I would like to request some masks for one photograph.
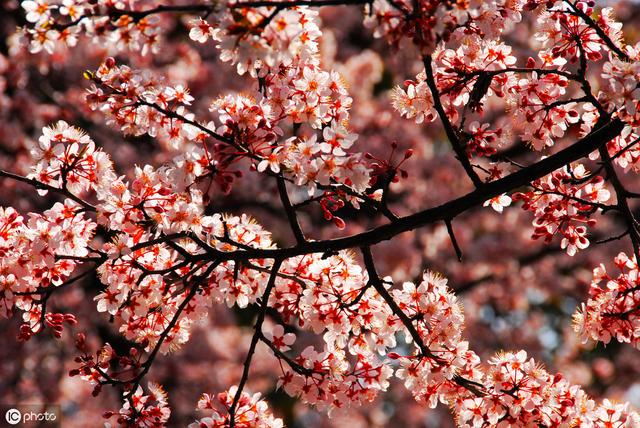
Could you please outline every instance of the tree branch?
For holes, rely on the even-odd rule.
[[[42,183],[34,179],[25,177],[20,175],[8,172],[9,171],[0,170],[0,177],[5,177],[28,184],[37,189],[45,190],[60,194],[74,201],[80,205],[86,210],[95,212],[97,208],[72,193],[67,189],[63,188],[59,188]]]
[[[261,330],[268,306],[268,301],[276,280],[279,269],[282,263],[282,259],[275,259],[272,268],[270,276],[261,300],[261,309],[259,313],[254,327],[255,331],[250,344],[244,364],[243,373],[231,406],[229,409],[229,428],[234,428],[235,424],[235,412],[243,391],[245,385],[248,379],[252,358],[261,335]]]
[[[423,62],[426,74],[426,81],[432,95],[434,103],[434,107],[439,115],[447,136],[454,151],[458,159],[476,188],[482,187],[484,183],[477,174],[473,168],[466,153],[464,146],[459,138],[444,109],[440,99],[440,95],[436,85],[431,64],[432,60],[431,56],[428,55],[423,58]]]
[[[281,9],[299,6],[307,6],[314,7],[331,6],[354,5],[359,5],[370,4],[374,0],[293,0],[289,1],[267,0],[261,0],[257,1],[241,1],[229,5],[230,9],[241,8],[274,7]]]
[[[395,315],[399,318],[412,337],[416,344],[420,350],[422,356],[432,359],[437,364],[441,364],[443,360],[439,357],[432,353],[426,345],[410,319],[398,305],[384,286],[377,273],[370,247],[361,247],[365,265],[369,276],[369,281],[382,297]],[[452,381],[473,393],[477,396],[482,396],[485,394],[483,390],[484,386],[456,374],[452,379]]]
[[[624,126],[623,122],[618,119],[612,121],[598,128],[572,145],[549,157],[500,179],[484,184],[482,188],[476,190],[438,206],[421,211],[362,233],[335,239],[319,241],[309,241],[303,244],[287,248],[242,250],[223,253],[226,259],[243,260],[254,258],[285,258],[314,253],[328,253],[346,249],[372,245],[392,238],[397,235],[431,223],[452,219],[472,208],[494,197],[514,190],[548,174],[568,164],[584,157],[620,134]]]
[[[455,236],[451,221],[450,219],[446,219],[445,222],[449,236],[456,254],[458,261],[462,262],[463,255],[460,247]]]
[[[303,232],[299,223],[295,209],[291,203],[288,194],[284,178],[281,173],[276,179],[279,193],[280,199],[284,208],[292,231],[298,244],[303,244],[306,240]]]

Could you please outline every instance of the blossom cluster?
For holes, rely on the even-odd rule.
[[[98,45],[107,46],[116,51],[128,50],[139,51],[144,55],[149,52],[158,53],[161,30],[156,16],[137,15],[138,10],[126,10],[127,5],[144,3],[139,1],[127,2],[116,1],[98,2],[83,0],[67,0],[57,1],[29,0],[22,1],[21,5],[25,12],[28,25],[22,29],[22,35],[31,53],[37,53],[43,50],[51,54],[59,47],[75,47],[80,36],[84,35]]]
[[[82,353],[73,360],[79,365],[69,372],[69,376],[78,376],[93,387],[92,395],[96,397],[100,394],[104,385],[113,384],[120,381],[125,385],[123,397],[123,404],[119,411],[105,411],[102,417],[108,420],[115,417],[117,426],[154,427],[161,427],[166,425],[171,413],[166,392],[158,383],[149,382],[147,386],[148,393],[145,395],[140,383],[139,372],[143,369],[142,354],[134,347],[130,348],[128,355],[118,355],[108,342],[100,348],[92,355],[84,333],[77,333],[74,346]],[[124,380],[117,378],[124,375]],[[107,421],[106,426],[112,426]]]
[[[435,85],[440,95],[444,110],[451,121],[455,122],[459,117],[458,109],[466,105],[473,110],[481,111],[484,99],[489,96],[505,97],[505,89],[513,84],[513,75],[509,73],[491,73],[497,70],[502,70],[515,64],[516,60],[512,53],[512,48],[501,41],[495,40],[485,40],[478,36],[469,36],[458,49],[440,48],[433,53],[434,68],[433,72]],[[417,74],[416,81],[405,81],[406,90],[396,86],[392,93],[395,108],[404,116],[408,118],[416,117],[416,122],[421,123],[424,117],[433,122],[436,116],[433,101],[433,95],[426,80],[426,72]],[[474,135],[479,128],[477,123],[470,132]]]
[[[586,60],[595,61],[602,57],[601,51],[606,46],[601,37],[596,33],[595,29],[590,26],[579,16],[573,12],[572,6],[559,4],[539,14],[536,20],[536,33],[534,37],[540,45],[539,57],[559,58],[559,63],[564,64],[568,61],[574,63],[579,58],[584,56]],[[611,35],[617,34],[616,27],[620,28],[621,24],[613,22],[610,18],[611,8],[605,8],[601,13],[601,22]],[[588,2],[582,1],[577,6],[582,8],[584,13],[589,15],[593,12],[593,8],[585,7]],[[620,37],[615,37],[616,41]]]
[[[150,382],[148,385],[148,394],[144,395],[143,387],[139,386],[134,393],[126,400],[118,413],[112,412],[105,412],[104,416],[107,420],[116,417],[119,426],[127,426],[148,427],[159,427],[166,426],[171,414],[168,404],[167,395],[160,385]]]
[[[467,383],[475,383],[482,377],[477,367],[480,361],[474,352],[469,350],[469,343],[462,339],[464,320],[462,309],[455,296],[447,286],[447,279],[427,270],[418,286],[412,283],[404,283],[402,289],[393,290],[393,295],[399,307],[411,319],[417,320],[414,324],[423,344],[415,344],[413,354],[401,355],[394,353],[393,358],[398,360],[400,367],[396,372],[396,376],[404,380],[405,385],[418,401],[423,401],[433,408],[440,402],[447,403],[463,390],[454,380],[463,372]],[[429,355],[425,355],[425,349],[429,349]]]
[[[568,78],[551,72],[540,75],[533,69],[528,77],[517,78],[515,72],[509,70],[516,60],[511,54],[511,48],[502,42],[488,41],[473,37],[456,50],[446,49],[434,53],[434,82],[440,95],[444,110],[449,120],[455,122],[469,110],[481,111],[486,98],[493,96],[503,98],[505,103],[510,106],[516,119],[512,124],[506,124],[495,129],[489,129],[489,124],[481,124],[474,120],[464,132],[468,155],[475,153],[484,156],[494,154],[497,147],[512,134],[517,134],[537,150],[553,145],[555,140],[564,135],[569,125],[578,122],[579,116],[576,102],[559,100],[566,94]],[[426,72],[421,72],[415,81],[405,81],[406,89],[397,86],[392,92],[393,105],[403,117],[413,118],[420,124],[423,120],[432,121],[437,117],[430,88],[426,81]]]
[[[389,385],[389,379],[393,373],[392,369],[372,355],[355,354],[355,363],[350,363],[344,350],[327,346],[320,353],[310,346],[303,350],[293,361],[292,365],[287,368],[283,368],[283,372],[278,381],[278,386],[290,395],[299,397],[305,402],[327,411],[331,414],[347,410],[351,405],[361,404],[372,401],[380,391],[385,391]]]
[[[107,185],[115,176],[113,172],[113,165],[108,155],[96,147],[92,139],[81,130],[69,125],[65,121],[60,121],[53,126],[44,128],[36,146],[32,149],[31,154],[34,163],[28,176],[36,180],[40,183],[60,189],[66,189],[76,194]],[[46,194],[47,190],[39,189],[40,194]]]
[[[22,311],[24,324],[20,328],[20,338],[24,340],[29,339],[32,335],[50,327],[55,335],[60,337],[64,323],[76,323],[72,314],[62,314],[46,313],[40,298],[42,294],[62,285],[69,279],[77,264],[74,258],[82,258],[88,254],[88,246],[93,236],[96,224],[85,216],[81,208],[73,200],[67,199],[62,203],[57,203],[41,214],[30,213],[27,221],[11,207],[0,208],[0,315],[5,318],[11,316],[14,307]]]
[[[266,402],[261,398],[261,394],[257,393],[252,395],[242,392],[235,408],[233,418],[234,426],[241,428],[282,428],[284,424],[282,420],[273,416]],[[200,411],[212,414],[189,425],[189,428],[224,428],[230,426],[230,418],[229,411],[234,401],[238,388],[237,386],[232,386],[228,391],[220,393],[214,396],[207,393],[203,394],[198,403],[196,408]]]
[[[380,359],[388,347],[396,346],[394,334],[400,326],[392,317],[387,307],[377,293],[367,285],[366,275],[350,254],[343,252],[327,258],[310,255],[287,260],[281,267],[269,304],[281,313],[287,322],[296,317],[299,326],[323,335],[324,347],[320,352],[310,345],[296,356],[288,359],[278,382],[286,392],[318,407],[334,412],[346,409],[353,403],[369,402],[388,387],[388,380],[394,371]],[[290,333],[285,334],[281,326],[276,327],[264,333],[264,337],[278,358],[292,347],[296,336]],[[348,357],[348,353],[354,357],[354,362]]]
[[[614,264],[620,272],[617,276],[608,273],[604,263],[594,269],[592,282],[589,288],[589,298],[574,315],[574,325],[575,329],[585,341],[591,339],[609,343],[612,338],[620,342],[629,343],[636,348],[640,348],[640,288],[638,274],[638,265],[635,257],[630,257],[621,252],[614,260]]]
[[[448,41],[461,38],[466,34],[472,33],[488,38],[495,38],[515,23],[520,21],[523,2],[494,0],[490,1],[472,1],[467,3],[426,0],[421,0],[414,2],[405,0],[389,2],[381,0],[373,1],[371,14],[365,20],[365,25],[373,29],[375,37],[383,37],[396,46],[407,40],[415,44],[423,54],[431,53],[441,41]],[[473,10],[473,14],[468,13],[469,8]]]
[[[502,353],[490,359],[485,374],[486,394],[480,397],[458,398],[453,405],[458,421],[459,426],[476,428],[485,426],[508,427],[566,426],[587,427],[611,426],[632,427],[640,423],[640,415],[629,408],[629,404],[616,404],[606,400],[600,404],[591,399],[579,386],[570,384],[561,374],[551,375],[531,358],[527,359],[526,351],[520,351],[516,353]]]
[[[561,246],[571,257],[578,251],[588,247],[587,226],[593,226],[596,220],[590,217],[594,212],[601,211],[607,207],[604,203],[610,199],[611,193],[605,186],[605,181],[601,176],[589,174],[582,164],[567,166],[531,183],[533,190],[514,194],[513,199],[523,201],[522,208],[533,213],[535,218],[533,222],[534,230],[532,238],[536,239],[543,238],[547,244],[558,234],[562,237]]]
[[[95,73],[87,72],[87,76],[96,83],[89,89],[86,99],[90,107],[103,113],[107,118],[107,122],[119,126],[124,133],[130,135],[141,135],[146,134],[164,141],[172,148],[183,147],[187,141],[202,141],[207,137],[206,132],[198,128],[197,124],[187,122],[194,116],[186,110],[193,100],[187,88],[182,85],[168,85],[152,73],[133,70],[126,65],[118,66],[111,56],[104,61]]]
[[[538,150],[555,145],[556,140],[565,135],[569,125],[577,123],[579,119],[579,113],[576,102],[560,100],[565,95],[568,84],[566,77],[552,73],[541,75],[534,71],[530,77],[521,79],[509,89],[513,95],[511,99],[515,106],[515,119],[524,124],[520,133],[521,138],[529,143],[534,148]]]
[[[369,174],[362,160],[362,155],[346,153],[358,137],[348,130],[349,111],[352,101],[343,78],[338,72],[322,70],[317,54],[320,35],[317,14],[303,7],[278,12],[272,20],[265,17],[260,9],[242,9],[234,18],[233,35],[225,37],[218,47],[222,50],[221,58],[237,64],[240,75],[248,70],[254,74],[261,73],[261,88],[252,95],[227,95],[213,102],[210,108],[218,113],[221,125],[216,131],[221,135],[239,142],[257,159],[257,171],[283,172],[291,177],[296,185],[307,186],[310,194],[314,193],[318,186],[326,187],[336,183],[345,185],[361,194],[369,186]],[[315,130],[322,130],[321,137],[314,131],[302,136],[293,136],[282,142],[277,141],[289,124],[297,126],[303,122]],[[190,36],[196,40],[202,41],[200,32],[220,34],[229,31],[228,19],[221,24],[220,30],[201,29],[202,21],[193,26]],[[263,21],[268,22],[257,35],[244,32]]]
[[[640,141],[640,136],[631,126],[625,126],[620,135],[608,142],[606,145],[607,150],[613,162],[622,168],[627,171],[631,170],[637,173],[640,169],[640,165],[638,164],[640,160],[640,147],[638,144]],[[595,152],[589,157],[592,159],[597,159],[599,153]]]
[[[582,107],[572,98],[567,98],[569,83],[576,77],[566,71],[569,64],[577,61],[583,51],[584,60],[594,61],[602,57],[601,51],[609,51],[610,60],[605,63],[602,77],[609,87],[599,93],[599,97],[612,111],[620,109],[617,114],[632,126],[636,126],[637,82],[637,47],[625,47],[626,58],[620,59],[584,20],[575,14],[569,5],[558,4],[549,11],[539,14],[536,19],[536,39],[541,46],[537,61],[530,57],[525,68],[518,68],[510,47],[500,40],[489,36],[474,20],[488,18],[482,13],[456,29],[451,37],[460,32],[455,43],[451,40],[448,44],[460,44],[457,48],[446,48],[442,43],[432,49],[434,64],[434,81],[448,119],[454,124],[469,111],[482,111],[484,102],[491,96],[504,99],[505,108],[514,115],[515,120],[491,131],[484,125],[474,122],[468,131],[459,130],[465,137],[464,142],[470,155],[475,152],[482,156],[495,153],[496,145],[512,134],[518,135],[535,149],[540,150],[554,145],[557,139],[564,136],[569,126],[579,122]],[[434,121],[437,116],[431,91],[426,81],[426,74],[422,71],[416,78],[405,82],[405,88],[397,87],[392,90],[392,98],[395,109],[403,116],[414,120],[418,123]],[[604,8],[598,17],[598,23],[615,44],[619,44],[621,24],[613,20],[610,8]],[[399,11],[383,13],[388,22],[406,22]],[[513,7],[518,11],[513,16],[519,16],[521,6],[512,1],[506,8]],[[491,2],[485,2],[488,8],[497,7]],[[586,112],[594,106],[584,105]],[[488,130],[490,139],[483,139]],[[476,31],[462,31],[471,27]],[[501,35],[499,29],[494,37]],[[522,72],[527,76],[516,76]]]
[[[602,91],[599,92],[598,97],[611,111],[616,111],[617,115],[632,127],[637,128],[640,124],[640,112],[638,108],[640,101],[640,91],[638,87],[638,81],[640,81],[640,68],[637,61],[640,57],[640,44],[625,47],[625,53],[627,57],[622,59],[615,55],[610,55],[610,58],[604,63],[602,71],[602,77],[606,84]]]
[[[201,228],[202,196],[200,191],[188,187],[193,181],[197,172],[197,163],[190,165],[185,161],[180,167],[175,162],[173,166],[167,165],[157,168],[146,165],[135,169],[135,178],[130,184],[121,177],[115,179],[97,192],[100,201],[97,205],[98,215],[98,222],[114,230],[120,230],[134,236],[143,233],[147,225],[153,225],[160,231],[167,233],[191,230],[198,232]],[[127,246],[126,238],[119,236],[120,245]]]
[[[233,216],[225,217],[218,214],[212,216],[197,216],[193,218],[199,227],[188,229],[197,235],[171,243],[153,243],[154,236],[141,230],[120,235],[117,242],[105,244],[104,251],[114,259],[98,267],[99,278],[106,287],[97,297],[98,311],[109,313],[122,323],[120,329],[127,338],[142,344],[149,350],[160,343],[162,353],[171,351],[188,340],[190,326],[204,317],[209,307],[215,302],[225,302],[230,306],[237,305],[242,308],[256,301],[264,290],[268,275],[260,270],[268,268],[267,261],[260,259],[245,267],[231,261],[221,263],[207,262],[196,264],[190,263],[186,256],[204,254],[208,251],[233,251],[239,248],[260,248],[267,249],[272,247],[270,235],[246,215],[238,217]],[[170,272],[187,282],[186,287],[180,282],[165,275]]]
[[[275,71],[282,65],[288,65],[301,59],[305,60],[317,54],[319,38],[321,34],[318,24],[318,12],[304,7],[295,8],[278,11],[275,15],[272,7],[260,8],[235,8],[233,14],[226,10],[222,10],[211,17],[213,24],[200,18],[192,21],[189,35],[192,40],[204,43],[210,38],[217,42],[217,46],[221,51],[220,60],[236,65],[237,72],[242,75],[248,72],[253,76],[266,76],[269,70]]]

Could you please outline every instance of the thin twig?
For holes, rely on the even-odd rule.
[[[268,305],[268,301],[276,280],[279,269],[282,263],[282,259],[275,259],[272,268],[270,276],[261,300],[261,308],[254,326],[255,331],[252,338],[243,367],[243,372],[235,395],[232,404],[229,409],[229,428],[234,428],[235,424],[235,412],[242,394],[245,385],[248,379],[251,363],[257,344],[260,339],[262,325],[265,317]]]
[[[59,188],[45,184],[35,179],[29,178],[2,170],[0,170],[0,177],[5,177],[28,184],[37,189],[45,190],[60,194],[74,201],[80,205],[86,210],[95,212],[97,210],[94,206],[75,195],[65,188]]]
[[[451,221],[450,219],[446,219],[445,222],[449,236],[456,254],[459,261],[460,262],[462,262],[463,256],[462,251],[459,245],[455,236]]]
[[[302,230],[297,217],[296,211],[289,198],[285,180],[281,174],[276,178],[280,199],[284,208],[292,231],[298,244],[302,244],[306,241],[305,236]]]
[[[426,81],[432,95],[435,109],[440,117],[442,123],[446,134],[455,153],[459,161],[467,174],[477,189],[481,187],[485,184],[475,171],[470,162],[463,144],[458,136],[456,131],[449,119],[440,99],[440,94],[437,88],[433,73],[432,64],[431,66],[432,59],[430,55],[424,57],[423,62],[426,74]]]

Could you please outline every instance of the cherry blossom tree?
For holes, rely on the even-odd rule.
[[[632,4],[607,5],[588,1],[493,0],[489,1],[400,0],[62,1],[27,0],[3,2],[4,39],[0,56],[0,162],[0,315],[7,326],[2,367],[24,386],[23,373],[33,371],[28,393],[2,396],[75,402],[83,411],[67,410],[73,423],[131,427],[226,427],[345,426],[356,414],[363,425],[491,427],[639,427],[640,368],[627,368],[640,347],[640,228],[636,188],[640,183],[640,48]],[[33,357],[51,358],[57,390],[44,393],[46,372]],[[196,368],[189,351],[200,355],[218,352]],[[88,403],[77,392],[106,398]]]

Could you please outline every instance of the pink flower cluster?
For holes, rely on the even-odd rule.
[[[412,283],[404,283],[402,290],[398,289],[391,291],[400,308],[411,320],[415,320],[413,324],[423,343],[429,351],[429,355],[425,355],[425,350],[417,344],[412,345],[413,352],[407,355],[391,354],[392,358],[398,360],[400,367],[396,372],[397,377],[404,380],[405,387],[411,391],[417,400],[423,401],[433,408],[440,402],[447,403],[464,390],[454,380],[464,372],[465,381],[471,384],[480,379],[482,375],[477,366],[480,361],[477,355],[469,349],[469,343],[462,339],[464,320],[462,309],[455,296],[447,286],[447,279],[431,272],[426,272],[418,286]],[[414,341],[405,330],[405,335],[409,341]]]
[[[393,369],[383,364],[379,357],[387,348],[396,344],[394,334],[400,326],[391,317],[389,310],[376,292],[366,285],[366,276],[348,253],[342,253],[328,258],[307,256],[292,260],[282,269],[290,275],[294,273],[299,280],[277,281],[273,297],[273,306],[284,314],[285,320],[297,315],[299,326],[324,334],[325,348],[319,352],[310,346],[292,360],[292,364],[283,370],[279,383],[285,391],[321,408],[327,408],[332,412],[347,408],[351,404],[371,401],[381,391],[386,390]],[[351,363],[346,354],[354,355],[355,362]]]
[[[396,46],[405,41],[412,41],[424,54],[433,52],[439,42],[463,38],[469,34],[476,34],[488,38],[495,38],[507,27],[521,20],[522,1],[503,1],[499,0],[463,2],[445,2],[434,0],[425,0],[413,1],[405,0],[389,2],[381,0],[375,0],[372,5],[372,12],[365,20],[365,24],[374,30],[374,37],[383,37]],[[470,7],[475,11],[472,15],[467,12]]]
[[[440,95],[444,110],[451,121],[455,122],[459,117],[459,109],[468,107],[474,110],[482,110],[483,100],[488,96],[496,95],[504,98],[507,88],[512,85],[514,77],[511,73],[487,74],[493,71],[505,69],[513,65],[516,61],[510,46],[495,40],[485,40],[478,36],[469,36],[461,46],[456,49],[439,49],[434,52],[434,82]],[[392,92],[393,105],[402,116],[415,119],[418,124],[425,120],[434,121],[437,116],[433,104],[433,95],[426,80],[426,72],[417,74],[416,81],[405,81],[406,90],[398,86]],[[471,134],[479,137],[480,126],[476,123],[471,129]],[[502,131],[493,131],[494,141],[496,136],[500,136]],[[479,87],[484,87],[481,92]],[[482,131],[487,131],[485,126]]]
[[[68,198],[64,203],[57,203],[41,214],[30,213],[27,221],[12,208],[0,208],[0,317],[10,317],[14,307],[23,311],[23,324],[20,331],[20,338],[26,340],[49,325],[58,338],[61,334],[64,322],[74,324],[76,319],[71,315],[46,313],[40,297],[49,290],[62,285],[72,274],[77,264],[74,259],[85,257],[96,226],[95,222],[85,218],[82,208]]]
[[[637,128],[640,124],[640,109],[638,108],[640,101],[640,90],[637,85],[638,80],[640,80],[640,66],[638,62],[640,58],[640,43],[633,46],[626,46],[625,51],[627,58],[623,59],[613,55],[604,63],[602,71],[602,77],[607,86],[599,93],[598,98],[612,111],[616,111],[618,116],[632,127]]]
[[[613,261],[620,273],[616,276],[609,274],[603,264],[594,269],[592,281],[589,290],[589,298],[574,315],[574,328],[584,340],[593,339],[607,344],[613,338],[620,342],[628,343],[640,349],[640,283],[638,265],[635,257],[629,257],[624,253],[620,253]]]
[[[464,133],[464,140],[469,154],[492,155],[500,144],[516,133],[525,141],[538,150],[553,145],[555,140],[565,134],[568,126],[578,122],[579,116],[576,102],[561,100],[569,83],[567,77],[552,72],[540,74],[534,70],[535,61],[531,60],[527,70],[514,68],[516,59],[511,52],[511,47],[501,42],[473,37],[468,37],[464,44],[456,49],[437,50],[434,54],[434,82],[439,93],[445,113],[450,121],[455,122],[468,111],[482,111],[485,100],[491,97],[503,98],[514,116],[513,123],[506,123],[497,129],[488,129],[489,125],[472,122]],[[434,121],[437,117],[433,101],[433,95],[426,80],[426,74],[422,71],[414,81],[405,81],[406,88],[396,87],[392,92],[393,106],[403,117],[412,118],[418,123]],[[516,77],[516,71],[527,72],[530,76]]]
[[[606,399],[601,405],[589,398],[579,386],[571,385],[561,374],[551,375],[532,359],[528,359],[525,350],[514,353],[501,353],[489,360],[484,380],[487,387],[486,393],[481,397],[457,398],[453,406],[458,418],[459,426],[478,428],[488,426],[503,428],[516,426],[523,427],[555,426],[568,427],[633,427],[640,423],[640,415],[629,408],[628,404],[615,404]]]
[[[250,97],[239,95],[227,95],[214,102],[211,108],[219,113],[222,125],[217,132],[245,144],[250,152],[260,158],[257,167],[258,171],[284,172],[292,177],[296,185],[308,185],[310,195],[314,193],[318,185],[327,186],[337,183],[345,185],[361,194],[369,186],[369,174],[360,155],[346,153],[358,136],[348,131],[346,125],[352,100],[348,95],[343,78],[335,71],[330,72],[322,70],[317,54],[320,35],[317,13],[306,8],[297,8],[280,11],[273,19],[269,18],[270,8],[242,8],[235,14],[214,17],[218,24],[211,25],[201,20],[195,20],[189,37],[204,43],[210,36],[220,42],[221,59],[237,65],[238,73],[243,74],[248,71],[255,76],[260,75],[262,90]],[[287,121],[297,124],[306,123],[315,129],[322,129],[322,140],[314,133],[288,139],[281,145],[275,141],[282,133]],[[351,201],[357,204],[358,199],[351,197]],[[255,34],[255,28],[260,28],[260,32]]]
[[[156,16],[137,16],[132,13],[125,13],[127,6],[145,3],[141,1],[124,2],[111,0],[99,2],[84,0],[64,0],[60,1],[28,0],[20,3],[26,14],[26,18],[29,24],[22,30],[22,35],[31,53],[37,53],[43,50],[51,54],[59,47],[75,47],[81,34],[91,38],[93,43],[110,47],[116,51],[128,50],[139,51],[144,55],[149,52],[158,53],[161,30]]]
[[[167,395],[160,385],[150,382],[148,385],[148,392],[145,396],[142,386],[138,386],[137,390],[132,394],[130,400],[126,400],[118,413],[108,412],[104,414],[105,419],[110,419],[115,416],[119,426],[129,426],[132,424],[137,427],[161,427],[166,426],[171,413],[167,399]]]
[[[562,237],[561,246],[571,257],[578,251],[588,247],[587,226],[593,226],[596,220],[590,217],[593,213],[608,208],[603,204],[610,199],[610,191],[606,189],[604,180],[601,176],[589,174],[581,163],[570,167],[564,167],[541,179],[534,181],[531,185],[532,191],[513,194],[514,200],[523,200],[523,209],[532,212],[535,218],[533,222],[534,230],[532,238],[536,239],[543,238],[546,243],[550,242],[557,233]]]
[[[193,100],[187,88],[180,84],[173,86],[163,84],[162,80],[151,73],[133,70],[127,66],[117,66],[113,58],[107,58],[95,73],[88,73],[87,77],[97,83],[89,89],[86,99],[90,107],[103,113],[107,118],[108,123],[118,126],[125,134],[134,135],[146,134],[158,138],[174,149],[185,145],[189,141],[202,141],[207,137],[206,132],[198,128],[197,124],[188,123],[194,116],[186,110]]]
[[[233,14],[226,9],[212,15],[213,25],[201,19],[191,21],[192,28],[189,35],[192,40],[204,43],[210,38],[218,42],[217,46],[221,51],[220,60],[236,65],[237,73],[242,75],[248,72],[253,76],[266,76],[270,69],[275,71],[282,65],[288,65],[301,59],[308,60],[318,52],[318,44],[321,33],[318,26],[318,12],[304,7],[282,10],[274,17],[269,17],[273,11],[272,7],[260,8],[236,8]]]
[[[540,44],[539,56],[542,58],[547,57],[554,58],[557,65],[563,65],[568,61],[574,64],[578,58],[583,57],[591,61],[599,60],[602,56],[601,52],[605,45],[594,29],[587,24],[583,19],[573,12],[574,7],[579,7],[589,16],[594,10],[586,6],[588,2],[582,1],[575,6],[560,4],[539,14],[536,21],[536,33],[534,37]],[[609,16],[611,8],[602,11],[602,16]],[[601,23],[608,23],[605,19]],[[616,23],[610,22],[614,25],[621,25]],[[612,28],[608,26],[604,28]]]
[[[519,79],[509,90],[512,95],[511,100],[515,104],[514,115],[514,120],[522,124],[520,135],[523,140],[529,142],[533,148],[540,150],[554,145],[557,139],[564,136],[569,125],[579,122],[579,113],[575,102],[561,100],[569,83],[566,77],[552,73],[540,75],[536,72],[532,72],[531,77]]]
[[[256,301],[264,289],[269,274],[255,270],[267,269],[267,263],[264,259],[257,260],[250,265],[238,265],[231,261],[220,263],[204,262],[196,266],[180,260],[181,254],[204,254],[208,251],[232,251],[242,248],[272,248],[270,235],[246,215],[240,217],[202,216],[198,214],[195,218],[199,227],[188,229],[196,233],[170,246],[165,243],[153,244],[153,236],[141,229],[118,236],[117,242],[105,244],[104,251],[114,259],[98,267],[99,279],[108,287],[96,297],[99,312],[108,312],[121,322],[121,331],[129,339],[145,345],[148,350],[162,340],[162,352],[169,352],[189,340],[189,327],[207,314],[207,309],[215,302],[225,302],[229,306],[237,305],[242,308]],[[187,289],[177,281],[171,281],[164,274],[170,271],[190,281],[191,288]],[[182,305],[191,290],[200,290],[185,306]],[[170,327],[169,333],[162,334]]]
[[[238,428],[283,428],[283,420],[274,417],[265,401],[260,398],[261,394],[257,393],[252,395],[242,392],[233,416],[234,426]],[[203,418],[189,425],[189,428],[225,428],[230,426],[230,418],[229,411],[234,401],[234,398],[237,392],[237,386],[233,386],[227,391],[216,395],[215,397],[207,393],[203,394],[198,403],[197,410],[208,413],[212,415]]]
[[[42,128],[43,133],[35,147],[30,151],[34,164],[28,177],[36,180],[41,183],[60,189],[66,189],[76,194],[106,186],[114,177],[112,163],[108,155],[101,150],[96,148],[93,140],[80,129],[70,126],[65,121],[59,121],[54,126]],[[40,189],[39,194],[47,194],[46,190]]]

